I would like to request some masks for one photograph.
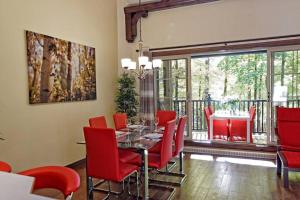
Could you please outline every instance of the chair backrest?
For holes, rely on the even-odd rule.
[[[253,122],[255,118],[256,112],[256,107],[255,106],[251,106],[250,109],[249,114],[250,112],[250,121],[252,121]]]
[[[214,109],[210,104],[208,107],[210,114],[213,114],[214,113]]]
[[[162,140],[161,153],[161,166],[166,166],[169,160],[170,161],[172,157],[172,145],[175,129],[176,124],[176,120],[170,120],[172,121],[168,121],[165,126],[165,129]]]
[[[158,126],[165,126],[169,120],[170,121],[176,119],[176,111],[168,110],[158,110],[156,114],[156,116],[159,120],[158,122]]]
[[[125,113],[115,113],[113,116],[115,127],[116,131],[117,130],[123,129],[127,127],[127,114]]]
[[[101,179],[110,180],[114,181],[118,179],[119,173],[119,159],[117,143],[114,129],[106,128],[96,128],[84,127],[84,134],[86,143],[87,175],[93,177]]]
[[[208,107],[205,107],[204,109],[204,113],[207,125],[208,131],[209,129],[210,125],[209,121],[210,123],[210,119],[209,119],[211,114]]]
[[[186,114],[185,116],[181,116],[179,120],[176,133],[175,142],[175,151],[174,155],[178,155],[182,150],[183,152],[184,144],[184,132],[186,124],[187,118]]]
[[[281,145],[285,146],[296,147],[300,147],[300,108],[291,108],[277,107],[277,121],[278,135],[280,142]]]
[[[47,189],[49,188],[56,189],[62,192],[66,198],[74,192],[77,191],[80,185],[80,177],[78,173],[74,170],[70,168],[61,166],[41,166],[43,167],[38,167],[20,172],[17,174],[34,177],[35,179],[34,184],[32,189],[34,190],[43,189]]]
[[[11,167],[8,163],[1,161],[0,162],[0,171],[7,172],[11,172],[12,171]]]
[[[90,127],[95,128],[107,128],[107,124],[106,121],[105,116],[100,116],[92,118],[89,119],[89,123]]]

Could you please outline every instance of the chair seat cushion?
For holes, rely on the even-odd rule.
[[[151,148],[150,148],[148,152],[152,154],[160,154],[161,150],[161,142],[158,143],[154,146]],[[173,151],[172,156],[174,157],[178,155],[179,153],[176,154],[175,149],[175,145],[173,145],[172,148],[173,148],[172,153]]]
[[[120,182],[126,177],[134,171],[138,171],[139,167],[136,165],[129,164],[121,162],[120,161],[119,167],[119,171],[120,171],[119,175],[119,179],[117,180],[114,181]]]
[[[66,167],[58,166],[47,166],[43,167],[40,167],[27,170],[19,173],[19,174],[27,176],[35,177],[34,189],[49,188],[54,188],[59,190],[64,193],[65,197],[69,195],[73,192],[77,191],[80,185],[80,178],[77,172],[72,169]]]
[[[119,158],[121,162],[126,163],[131,160],[139,156],[139,154],[131,151],[130,150],[122,149],[119,148],[118,151],[119,149]]]
[[[289,146],[285,145],[281,145],[280,148],[281,150],[286,151],[300,152],[300,147]]]
[[[284,151],[282,151],[282,153],[284,156],[287,162],[288,166],[288,167],[293,168],[300,168],[300,152]]]
[[[149,153],[148,156],[148,166],[151,168],[161,169],[164,166],[161,166],[160,158],[160,154],[153,153]],[[140,155],[139,157],[138,157],[134,159],[129,161],[129,163],[134,165],[141,166],[142,166],[142,160]]]
[[[5,162],[0,161],[0,171],[7,172],[11,172],[11,166]]]
[[[150,153],[158,153],[159,154],[161,150],[161,145],[162,145],[161,141],[157,143],[156,142],[155,146],[154,146],[147,151]]]

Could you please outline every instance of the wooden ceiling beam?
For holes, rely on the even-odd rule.
[[[128,6],[124,8],[125,17],[126,31],[126,40],[131,43],[133,42],[136,37],[137,33],[137,24],[138,20],[142,17],[146,17],[148,16],[148,12],[150,12],[169,9],[180,7],[193,5],[207,3],[217,1],[221,1],[219,0],[162,0],[157,2],[145,3],[139,6],[140,5],[134,5]]]

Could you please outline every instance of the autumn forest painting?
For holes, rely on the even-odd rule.
[[[26,31],[27,50],[28,68],[29,100],[30,104],[45,103],[58,102],[77,101],[92,100],[96,99],[96,78],[95,55],[95,48],[90,47],[72,42],[29,31]]]

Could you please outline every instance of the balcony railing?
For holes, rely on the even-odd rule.
[[[253,104],[256,108],[256,113],[254,123],[254,132],[259,133],[265,133],[267,128],[266,124],[267,118],[267,100],[248,100],[232,101],[225,103],[215,100],[211,100],[211,104],[216,110],[221,109],[232,109],[240,111],[249,111],[249,109]],[[207,131],[207,126],[204,114],[204,108],[208,106],[208,100],[192,100],[192,130],[197,131]],[[177,113],[177,115],[187,114],[186,100],[173,100],[173,108]],[[284,106],[291,107],[300,107],[300,100],[288,100]]]

